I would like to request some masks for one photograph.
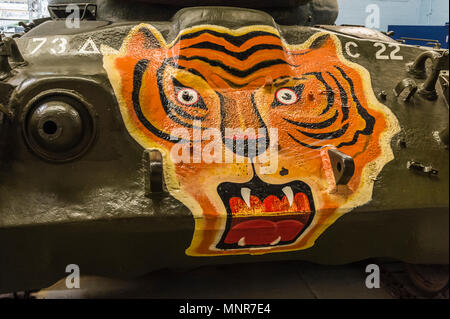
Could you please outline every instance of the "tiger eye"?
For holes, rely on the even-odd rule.
[[[189,92],[184,92],[182,96],[183,99],[189,102],[190,101],[193,99],[193,96],[188,93]]]
[[[284,93],[283,98],[286,99],[291,99],[292,97],[292,95],[288,93]]]

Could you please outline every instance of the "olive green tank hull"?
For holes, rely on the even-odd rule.
[[[201,182],[183,188],[181,173],[163,164],[165,192],[152,192],[149,186],[144,150],[156,148],[131,129],[132,121],[126,117],[127,103],[120,89],[114,72],[108,69],[105,56],[126,56],[126,50],[139,54],[125,45],[125,39],[131,39],[140,22],[81,21],[81,29],[66,29],[64,20],[48,21],[16,40],[26,63],[10,63],[13,69],[0,83],[0,101],[13,115],[0,114],[0,292],[40,288],[64,277],[67,264],[78,264],[83,275],[91,274],[122,277],[135,277],[161,267],[193,267],[202,265],[277,260],[303,260],[326,264],[341,264],[373,257],[390,257],[411,263],[448,264],[448,229],[449,155],[447,146],[439,139],[439,132],[448,129],[448,103],[444,97],[445,86],[438,81],[436,99],[430,100],[417,93],[407,101],[395,95],[394,89],[405,78],[413,78],[419,88],[427,80],[416,78],[407,71],[406,64],[415,61],[420,54],[431,49],[401,45],[378,33],[363,29],[275,25],[269,15],[256,11],[233,8],[184,10],[170,22],[146,22],[147,28],[158,38],[158,31],[168,44],[186,31],[208,23],[207,30],[231,30],[257,26],[258,32],[279,32],[286,50],[314,50],[314,41],[310,49],[293,46],[311,41],[317,33],[331,34],[329,45],[336,44],[336,59],[354,70],[354,84],[360,73],[368,102],[343,78],[340,85],[346,88],[334,94],[334,102],[344,102],[344,92],[348,86],[348,98],[359,94],[362,106],[367,105],[368,112],[385,112],[385,123],[398,121],[398,132],[383,140],[386,157],[392,152],[391,160],[383,160],[379,170],[371,171],[373,189],[354,199],[355,205],[342,208],[346,213],[334,219],[324,219],[328,208],[321,208],[328,193],[318,195],[312,185],[316,218],[323,218],[321,224],[315,219],[296,242],[269,246],[255,249],[248,243],[243,254],[238,246],[218,250],[213,247],[228,247],[220,237],[225,227],[206,227],[202,223],[209,219],[192,205],[192,199],[186,199]],[[29,117],[42,97],[65,96],[67,104],[76,99],[85,109],[79,109],[75,119],[84,123],[76,150],[48,141],[42,142],[31,132],[35,123]],[[233,217],[230,212],[214,217],[218,225]],[[182,192],[172,187],[173,180],[180,181]],[[240,20],[229,21],[231,15],[240,15]],[[72,139],[76,128],[63,138]],[[337,181],[337,195],[341,195],[341,187]],[[299,245],[305,236],[312,240]],[[369,80],[364,76],[365,68],[371,76]],[[222,12],[224,18],[219,20],[216,12]],[[420,168],[432,166],[433,172]],[[328,180],[321,174],[320,181]],[[435,50],[442,56],[444,50]],[[155,55],[148,61],[157,61]],[[326,71],[319,65],[317,71]]]

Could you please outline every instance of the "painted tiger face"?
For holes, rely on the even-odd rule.
[[[315,34],[303,44],[288,45],[276,29],[266,26],[254,26],[233,30],[219,26],[205,25],[184,30],[169,44],[153,26],[142,24],[132,30],[119,51],[103,47],[104,65],[117,97],[124,122],[130,134],[143,148],[160,150],[163,155],[165,181],[170,194],[190,208],[196,222],[192,243],[185,253],[196,256],[236,254],[259,254],[304,249],[312,246],[319,235],[341,215],[371,200],[374,178],[393,157],[389,142],[398,129],[397,120],[388,108],[378,102],[373,93],[368,72],[360,66],[345,60],[341,52],[340,42],[336,36],[324,33]],[[334,162],[330,151],[350,161],[347,167],[339,166],[346,162]],[[341,170],[346,170],[345,182],[336,182]]]

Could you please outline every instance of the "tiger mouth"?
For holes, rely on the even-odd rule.
[[[218,192],[227,210],[227,218],[225,230],[219,242],[216,247],[220,249],[236,249],[266,247],[272,247],[290,244],[296,241],[309,226],[314,218],[315,208],[311,189],[307,184],[301,181],[295,181],[284,184],[267,184],[255,175],[253,179],[246,183],[234,183],[226,182],[218,185]]]

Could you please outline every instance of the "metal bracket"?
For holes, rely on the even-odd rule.
[[[412,160],[407,162],[407,168],[409,169],[413,169],[427,174],[436,176],[438,174],[438,170],[437,170],[430,166],[426,166],[418,162],[412,161]]]
[[[413,79],[409,78],[405,78],[397,84],[395,88],[394,87],[394,92],[397,97],[399,97],[402,95],[404,95],[403,101],[408,103],[412,96],[416,93],[418,88],[416,83]],[[408,90],[406,94],[402,93],[406,90]]]
[[[160,151],[156,150],[145,150],[143,153],[144,180],[145,188],[145,196],[149,197],[153,194],[159,194],[168,193],[167,188],[164,180],[163,165],[163,157]]]
[[[446,68],[448,69],[448,51],[441,52],[433,51],[426,51],[417,57],[415,61],[407,64],[407,71],[412,74],[417,78],[426,78],[425,82],[421,85],[419,91],[418,89],[418,94],[429,100],[437,100],[436,83],[439,77],[440,71]],[[432,63],[431,72],[427,78],[426,76],[425,63],[427,59],[431,59]]]
[[[411,62],[406,64],[406,68],[407,72],[415,77],[415,78],[420,79],[425,79],[426,77],[426,71],[425,64],[426,60],[430,58],[430,59],[434,60],[438,59],[441,55],[436,51],[430,50],[422,53],[416,58],[414,62]]]
[[[387,93],[383,90],[378,93],[378,97],[381,101],[385,101],[387,97]]]
[[[336,185],[346,185],[350,180],[353,176],[355,169],[354,161],[352,157],[336,149],[328,149],[328,154],[332,167]]]
[[[11,62],[17,63],[21,63],[25,62],[25,61],[20,51],[16,42],[13,38],[7,37],[3,39],[3,40],[5,51],[9,58],[10,58]]]

